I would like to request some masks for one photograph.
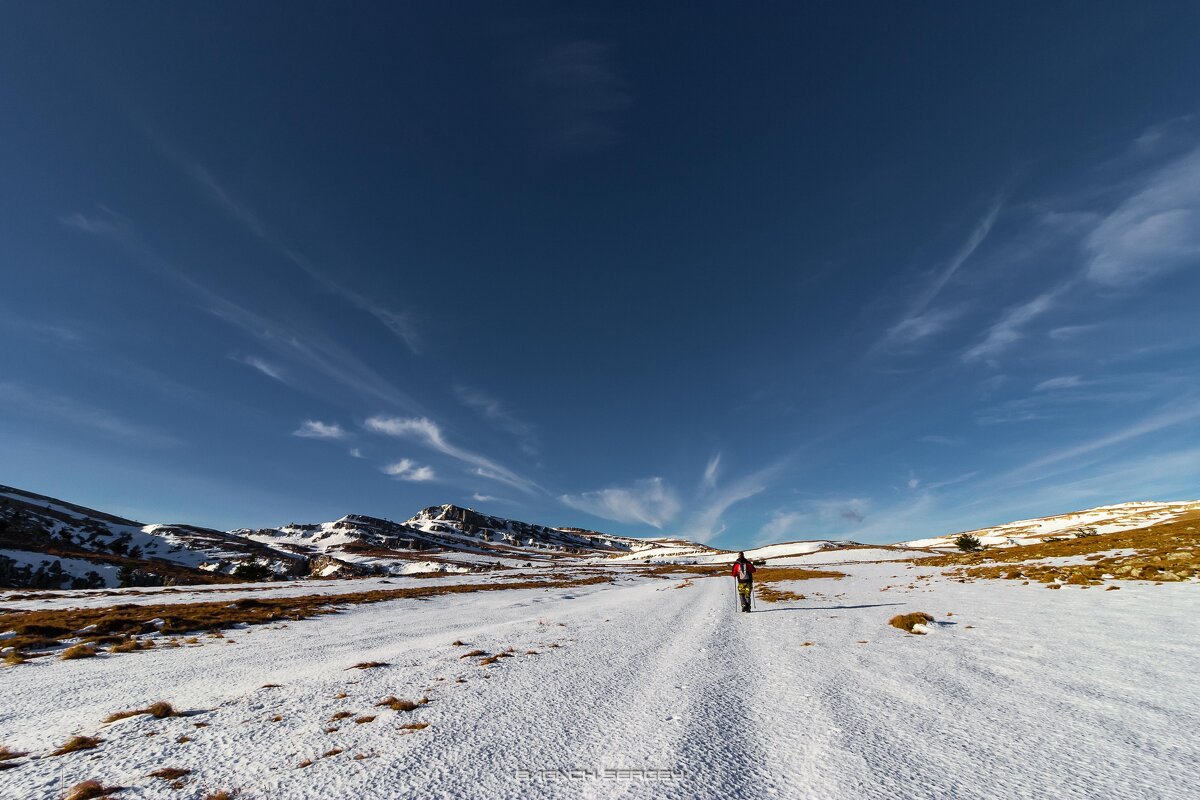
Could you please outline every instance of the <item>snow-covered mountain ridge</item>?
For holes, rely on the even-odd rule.
[[[39,588],[95,588],[128,585],[189,584],[230,580],[465,572],[628,554],[657,546],[657,542],[574,528],[556,528],[492,516],[450,504],[426,508],[405,522],[352,514],[335,521],[312,524],[293,523],[274,528],[223,531],[183,524],[145,524],[28,491],[0,485],[0,586]]]
[[[0,485],[0,586],[51,589],[202,583],[312,577],[320,578],[468,572],[588,561],[612,564],[719,564],[731,561],[736,554],[680,538],[637,539],[577,528],[546,526],[493,516],[451,504],[427,507],[404,522],[353,514],[331,522],[224,531],[184,524],[145,524],[28,491]],[[1200,508],[1200,502],[1131,502],[969,531],[989,547],[1005,547],[1037,543],[1049,537],[1122,531],[1168,521]],[[956,534],[904,542],[888,551],[843,540],[800,541],[766,545],[745,551],[754,560],[883,560],[914,557],[927,550],[953,548]]]

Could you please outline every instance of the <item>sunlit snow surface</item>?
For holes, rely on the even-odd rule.
[[[1015,581],[960,583],[919,565],[842,561],[847,577],[794,584],[808,599],[765,605],[749,616],[735,613],[732,580],[620,576],[615,584],[442,596],[353,607],[333,617],[226,631],[226,639],[199,638],[203,645],[66,662],[47,659],[1,670],[0,744],[41,757],[0,773],[0,797],[57,798],[60,787],[88,779],[126,787],[121,798],[199,798],[212,791],[241,789],[241,798],[546,798],[579,797],[762,798],[1189,798],[1200,796],[1200,690],[1194,678],[1200,647],[1190,632],[1200,611],[1200,584],[1120,583],[1120,591],[1067,587],[1054,592]],[[267,585],[271,594],[405,586],[419,578]],[[105,715],[166,700],[195,716],[159,720],[142,716],[103,726]],[[886,625],[893,614],[923,610],[937,617],[926,636],[909,635]],[[104,739],[97,749],[51,758],[48,751],[76,733]],[[486,667],[461,655],[470,648],[494,652],[510,647],[516,655]],[[147,774],[164,766],[191,769],[181,791]],[[388,695],[430,702],[411,713],[373,707]],[[232,586],[162,597],[267,595]],[[363,661],[388,662],[387,668],[346,670]],[[476,575],[422,580],[500,580]],[[413,721],[430,726],[410,733],[399,726]]]

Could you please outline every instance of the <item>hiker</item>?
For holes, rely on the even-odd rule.
[[[751,600],[753,588],[753,576],[755,568],[752,562],[745,557],[744,552],[739,552],[737,560],[733,564],[732,574],[736,581],[737,592],[740,598],[742,612],[749,612],[751,608]]]

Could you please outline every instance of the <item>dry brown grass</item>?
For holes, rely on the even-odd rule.
[[[63,660],[74,660],[95,657],[98,652],[92,647],[82,643],[73,646],[65,650],[60,657]]]
[[[173,768],[162,768],[153,772],[149,773],[149,776],[167,780],[175,780],[183,777],[191,773],[191,769]]]
[[[325,752],[322,756],[324,758],[331,757],[339,754],[343,752],[343,749],[335,747]]]
[[[399,726],[400,729],[409,730],[421,730],[429,727],[429,723],[421,722],[409,722],[411,723],[406,723]]]
[[[351,667],[346,668],[347,670],[354,669],[363,670],[389,666],[389,663],[383,662],[367,661],[369,662],[361,662]]]
[[[334,721],[343,719],[348,718],[353,716],[353,712],[345,711],[340,711],[333,714],[331,718]]]
[[[364,724],[372,722],[376,719],[376,715],[365,715],[358,717],[353,720],[355,724]]]
[[[475,649],[459,656],[460,659],[482,656],[486,656],[489,654],[487,652],[479,649]]]
[[[108,797],[124,789],[116,786],[108,787],[103,786],[100,782],[92,780],[88,780],[75,785],[67,793],[65,800],[91,800],[94,798],[101,798]]]
[[[234,800],[239,793],[237,790],[232,791],[222,790],[204,796],[203,800]]]
[[[456,640],[450,644],[453,646],[466,646],[466,643],[465,643],[460,640]]]
[[[406,699],[400,699],[393,696],[390,696],[375,704],[376,707],[386,707],[399,712],[410,712],[418,708],[420,704]]]
[[[12,666],[27,663],[28,659],[25,658],[19,650],[13,650],[5,654],[4,659],[5,663]]]
[[[799,567],[780,566],[778,567],[766,566],[757,569],[755,576],[755,590],[757,599],[767,602],[805,600],[806,595],[786,589],[781,589],[775,584],[786,581],[796,581],[827,578],[838,579],[845,577],[844,573],[830,570],[816,570]]]
[[[908,614],[898,615],[889,620],[890,625],[911,634],[922,634],[923,632],[914,630],[915,625],[923,625],[934,622],[934,617],[924,612],[913,612]]]
[[[84,736],[74,736],[50,754],[52,756],[59,756],[78,751],[97,748],[103,741],[102,739]]]
[[[16,751],[12,750],[5,746],[0,746],[0,762],[11,760],[23,757],[27,755],[27,752]]]
[[[139,715],[148,715],[160,719],[172,717],[183,716],[173,708],[171,704],[164,701],[159,701],[145,708],[140,709],[117,712],[110,715],[104,720],[104,723],[109,723]]]
[[[296,768],[298,769],[305,768],[311,766],[314,762],[310,759],[306,759],[297,764]]]
[[[336,595],[305,595],[293,597],[269,597],[251,602],[206,601],[193,603],[136,605],[126,604],[105,608],[76,608],[29,611],[0,611],[0,630],[16,632],[4,643],[21,652],[51,648],[77,636],[82,640],[81,645],[119,643],[130,637],[147,633],[174,635],[198,631],[218,632],[239,625],[260,625],[338,613],[338,606],[376,603],[399,599],[426,598],[442,595],[538,588],[567,588],[611,582],[611,574],[582,576],[555,575],[544,578],[492,583],[444,584],[353,592]],[[199,638],[192,636],[184,640],[189,644],[200,644]],[[155,619],[163,620],[161,627],[150,624]]]

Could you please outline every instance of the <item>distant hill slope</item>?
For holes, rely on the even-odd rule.
[[[966,532],[980,539],[983,545],[991,547],[1009,547],[1040,543],[1050,538],[1109,533],[1140,528],[1176,519],[1187,513],[1200,509],[1200,501],[1182,501],[1178,502],[1130,502],[1040,518],[1017,521]],[[954,541],[958,534],[901,542],[903,546],[921,548],[955,548]]]

